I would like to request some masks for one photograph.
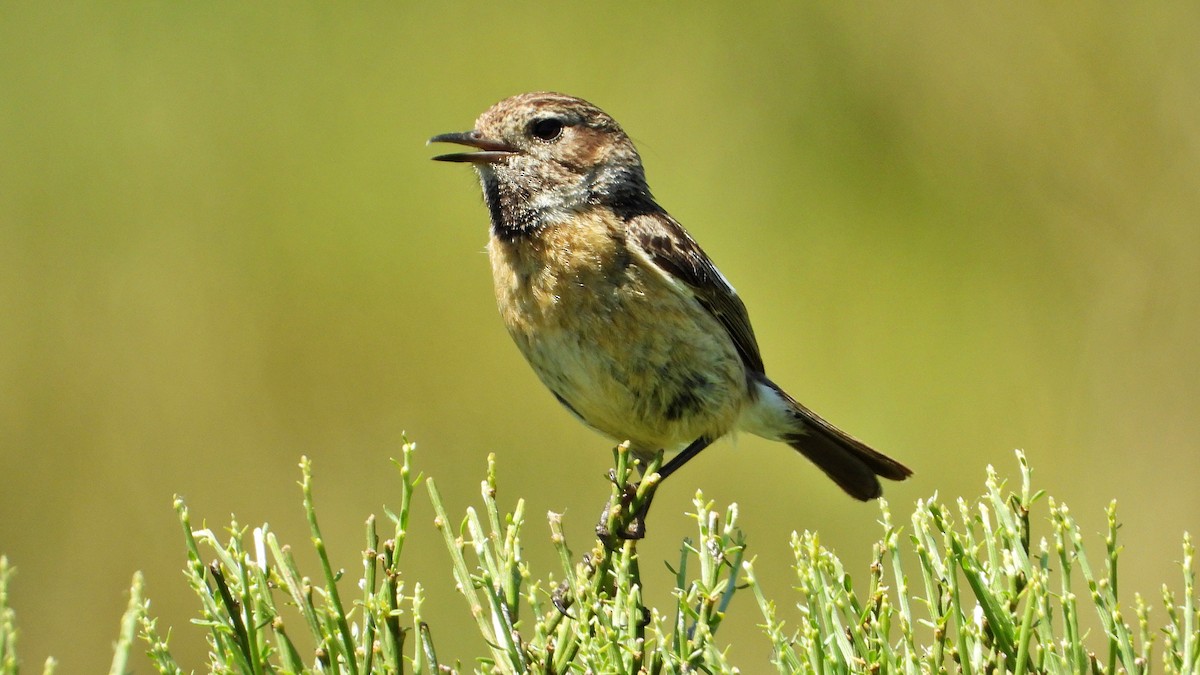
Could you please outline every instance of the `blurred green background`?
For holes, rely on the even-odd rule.
[[[306,543],[295,465],[303,453],[315,459],[318,504],[336,564],[357,573],[364,517],[399,499],[392,466],[404,429],[418,442],[420,468],[436,477],[454,511],[475,502],[488,451],[499,455],[501,500],[528,499],[528,514],[565,511],[569,538],[582,551],[608,487],[609,443],[576,423],[535,380],[496,318],[485,252],[486,213],[469,169],[430,163],[429,135],[470,128],[476,115],[501,97],[541,88],[587,97],[615,116],[640,146],[656,196],[702,243],[747,301],[771,376],[820,413],[916,469],[916,477],[887,491],[902,518],[917,497],[978,495],[987,463],[1015,476],[1014,447],[1027,449],[1038,481],[1098,533],[1108,499],[1119,499],[1125,547],[1123,592],[1157,595],[1161,581],[1176,581],[1181,531],[1200,531],[1200,9],[1194,4],[982,7],[957,3],[740,3],[682,13],[666,5],[569,6],[534,3],[367,3],[354,6],[153,2],[147,3],[6,3],[0,11],[0,548],[20,569],[11,598],[22,626],[21,655],[30,670],[53,653],[68,672],[96,671],[108,662],[132,571],[145,570],[149,594],[185,665],[203,670],[202,630],[188,624],[197,607],[180,572],[185,557],[170,498],[178,492],[210,526],[268,521],[285,541]],[[647,560],[674,560],[695,488],[722,503],[738,501],[766,591],[791,603],[787,534],[816,527],[858,575],[865,575],[879,511],[852,501],[787,448],[745,436],[711,448],[661,491],[643,550]],[[408,556],[409,581],[423,581],[440,655],[468,659],[480,650],[421,494]],[[767,651],[752,604],[735,602],[725,632],[735,663],[765,668]],[[538,571],[554,564],[539,514],[528,527],[528,557]],[[671,574],[648,564],[651,599],[665,600]]]

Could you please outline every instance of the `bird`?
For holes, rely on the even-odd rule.
[[[815,464],[850,496],[865,502],[883,495],[879,478],[899,481],[911,476],[911,469],[839,429],[796,400],[768,376],[744,302],[691,235],[651,196],[640,154],[615,118],[583,99],[547,90],[507,97],[483,112],[469,131],[435,135],[427,142],[457,144],[473,150],[435,156],[432,160],[471,164],[477,173],[490,219],[488,250],[498,308],[506,329],[542,383],[577,419],[615,441],[626,442],[643,467],[660,451],[671,457],[657,473],[661,482],[718,439],[740,430],[786,444]]]

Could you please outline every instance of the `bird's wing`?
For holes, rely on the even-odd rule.
[[[632,218],[627,224],[630,244],[645,255],[669,280],[684,285],[701,305],[725,328],[745,365],[751,372],[764,373],[764,367],[758,345],[745,306],[733,288],[700,247],[676,221],[663,213],[651,213]]]

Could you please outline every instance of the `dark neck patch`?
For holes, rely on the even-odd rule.
[[[656,203],[650,191],[641,166],[609,166],[601,168],[589,177],[588,196],[589,203],[605,206],[612,209],[617,216],[626,221],[638,216],[654,213],[664,213],[663,209]]]
[[[539,229],[540,219],[537,210],[528,207],[530,201],[528,192],[510,183],[503,183],[493,176],[482,180],[484,196],[489,212],[493,234],[504,241],[511,242],[530,235]]]

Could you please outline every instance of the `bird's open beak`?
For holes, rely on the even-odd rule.
[[[478,148],[478,152],[455,153],[439,155],[431,158],[436,161],[480,163],[494,163],[516,153],[516,149],[502,142],[486,138],[479,131],[473,131],[441,134],[428,139],[427,144],[438,143],[453,143]]]

